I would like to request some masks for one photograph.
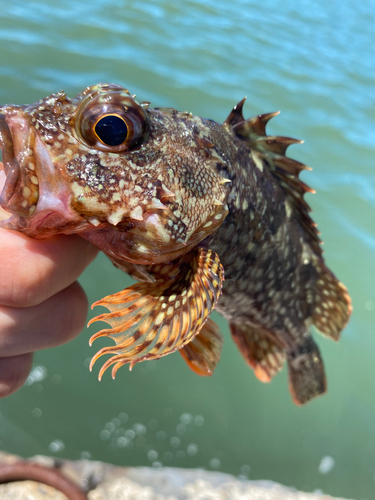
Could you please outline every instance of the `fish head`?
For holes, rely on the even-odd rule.
[[[0,107],[0,146],[2,153],[1,173],[5,181],[0,197],[0,206],[12,215],[2,226],[21,231],[33,237],[44,238],[56,234],[80,234],[91,241],[113,258],[138,263],[166,262],[186,253],[218,228],[227,214],[225,182],[215,168],[215,162],[207,152],[212,146],[198,127],[203,122],[189,114],[149,108],[149,103],[138,103],[128,90],[116,84],[100,84],[87,88],[71,100],[64,92],[59,92],[28,106],[7,105]]]

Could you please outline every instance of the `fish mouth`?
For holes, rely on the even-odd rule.
[[[0,112],[0,147],[2,154],[2,162],[0,162],[0,167],[5,173],[6,179],[0,197],[0,205],[6,210],[16,190],[20,177],[20,165],[15,155],[12,136],[11,132],[5,118],[5,115]]]

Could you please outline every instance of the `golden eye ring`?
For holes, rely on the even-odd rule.
[[[150,124],[145,110],[130,96],[118,91],[111,91],[103,93],[99,93],[93,96],[89,95],[81,104],[78,109],[76,114],[72,120],[73,129],[77,137],[82,143],[91,148],[106,152],[119,153],[133,150],[138,148],[148,140],[150,133]]]
[[[101,141],[104,145],[109,146],[120,146],[128,139],[129,133],[129,129],[123,117],[118,114],[107,114],[98,118],[96,122],[93,127],[94,132],[99,141]]]

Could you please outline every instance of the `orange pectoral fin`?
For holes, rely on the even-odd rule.
[[[185,346],[198,334],[214,308],[221,293],[224,276],[224,271],[216,252],[202,248],[196,248],[175,265],[180,267],[179,273],[168,273],[164,279],[160,278],[154,283],[138,283],[122,291],[96,302],[93,307],[98,305],[105,306],[110,312],[99,315],[90,321],[89,325],[96,321],[106,321],[112,328],[102,330],[91,337],[90,344],[98,337],[108,336],[114,340],[117,345],[101,349],[91,360],[90,371],[96,360],[104,354],[114,354],[102,367],[99,373],[99,381],[107,368],[113,364],[112,375],[113,379],[117,371],[122,365],[130,363],[130,368],[140,361],[157,359]]]
[[[180,353],[190,368],[199,375],[204,376],[211,376],[220,358],[223,344],[223,337],[218,327],[214,321],[209,318],[202,328],[197,336],[190,342],[180,349]]]

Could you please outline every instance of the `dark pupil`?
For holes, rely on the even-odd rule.
[[[123,143],[126,139],[128,133],[128,129],[126,123],[122,119],[115,115],[109,115],[100,119],[97,123],[95,127],[95,131],[100,140],[105,144],[109,146],[117,146]]]

